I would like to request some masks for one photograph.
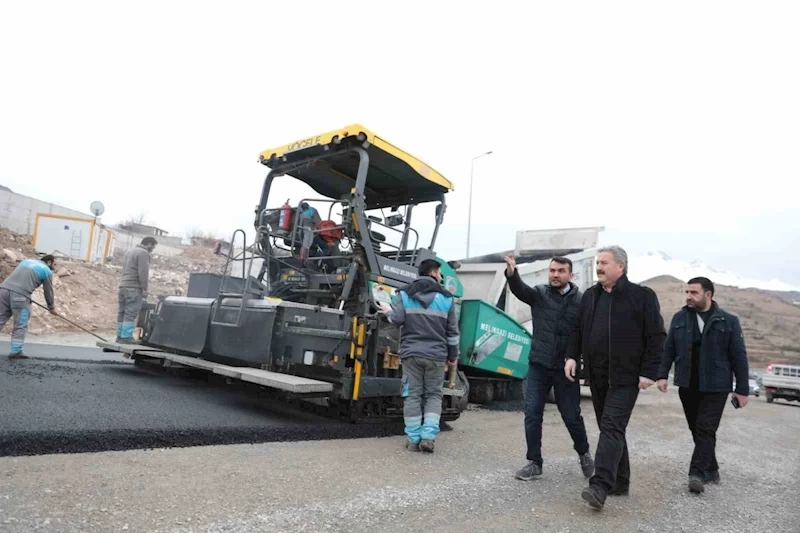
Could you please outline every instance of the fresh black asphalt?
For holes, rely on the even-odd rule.
[[[132,365],[120,355],[109,354],[116,362],[66,360],[84,348],[50,346],[45,349],[49,359],[10,360],[3,354],[0,358],[0,456],[11,456],[223,444],[387,436],[401,433],[403,429],[396,424],[353,424],[286,407],[283,402],[267,399],[254,391],[207,379],[208,373],[195,372],[190,375],[176,375],[151,369],[146,365]],[[33,351],[26,347],[26,352],[33,356]]]
[[[25,342],[24,349],[25,354],[32,358],[54,360],[69,361],[111,362],[132,364],[133,362],[129,359],[125,359],[120,353],[105,353],[102,349],[95,347],[69,346],[46,344],[40,344]],[[4,356],[9,353],[10,343],[6,341],[0,342],[0,355]]]

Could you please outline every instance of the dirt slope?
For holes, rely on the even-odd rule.
[[[57,259],[56,274],[54,278],[54,289],[57,307],[60,313],[90,330],[100,332],[110,332],[116,329],[117,301],[117,290],[122,254],[117,254],[111,263],[104,265],[94,265],[82,262]],[[183,255],[171,257],[159,256],[157,248],[151,261],[150,280],[150,301],[157,295],[185,295],[190,272],[220,271],[224,261],[208,249],[200,248],[187,248]],[[4,228],[0,228],[0,281],[4,280],[13,270],[20,259],[38,257],[32,246],[30,237],[11,232]],[[29,331],[32,335],[79,330],[34,305]],[[34,300],[44,304],[43,294],[40,288],[34,294]],[[10,325],[2,332],[9,333]]]
[[[745,338],[749,359],[752,365],[765,366],[771,362],[779,362],[800,364],[800,307],[767,292],[751,289],[741,289],[725,286],[716,286],[715,299],[719,305],[740,318]],[[658,294],[667,327],[674,314],[685,305],[684,291],[685,283],[671,276],[661,276],[641,283],[650,287]]]

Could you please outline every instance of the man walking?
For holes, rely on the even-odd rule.
[[[597,271],[598,284],[587,290],[580,303],[577,326],[571,338],[565,372],[568,379],[574,380],[578,360],[582,357],[589,376],[592,398],[600,432],[595,458],[595,472],[581,496],[592,507],[599,510],[603,508],[607,495],[628,495],[631,474],[625,432],[640,390],[649,388],[656,380],[666,335],[657,296],[651,289],[630,282],[627,278],[628,261],[626,252],[617,245],[598,250]]]
[[[124,254],[118,296],[117,342],[124,344],[134,344],[133,335],[136,318],[142,307],[144,300],[147,296],[150,260],[151,254],[158,243],[154,237],[144,237],[140,244],[130,250]]]
[[[699,277],[689,280],[686,289],[686,306],[673,317],[668,334],[657,385],[662,392],[667,392],[669,373],[674,361],[675,365],[674,384],[678,387],[687,422],[695,443],[694,452],[690,461],[688,488],[693,493],[703,493],[705,483],[718,483],[720,478],[715,452],[716,434],[728,396],[731,391],[734,375],[737,381],[733,399],[741,408],[747,404],[749,392],[749,376],[747,356],[741,326],[738,318],[720,308],[713,299],[714,285],[708,278]]]
[[[0,330],[13,315],[13,328],[11,336],[10,359],[24,359],[28,357],[23,354],[23,347],[30,316],[31,300],[32,294],[39,286],[43,286],[43,290],[47,307],[52,314],[57,315],[55,308],[52,280],[55,263],[55,258],[51,255],[45,255],[39,260],[29,259],[23,260],[0,286]]]
[[[511,255],[506,258],[506,275],[510,289],[517,298],[531,307],[533,339],[526,384],[525,425],[528,464],[516,473],[516,479],[528,481],[542,474],[543,461],[541,451],[543,414],[547,395],[552,386],[558,409],[571,437],[584,476],[588,478],[593,474],[594,465],[580,408],[580,386],[578,382],[568,380],[564,374],[565,357],[570,336],[576,326],[581,292],[571,281],[574,277],[571,259],[556,256],[550,261],[547,284],[538,285],[532,288],[523,282],[517,269],[515,258]]]
[[[422,262],[418,269],[419,278],[400,291],[391,307],[383,305],[380,310],[392,324],[403,326],[400,344],[400,354],[403,371],[402,382],[404,402],[404,414],[405,432],[407,436],[406,449],[434,453],[434,442],[439,432],[439,423],[442,406],[442,390],[446,365],[454,366],[458,360],[459,332],[453,296],[441,285],[442,277],[439,263],[431,258]]]

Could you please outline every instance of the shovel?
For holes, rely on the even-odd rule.
[[[448,368],[448,378],[449,382],[447,387],[454,390],[456,382],[457,374],[457,361],[456,364]]]

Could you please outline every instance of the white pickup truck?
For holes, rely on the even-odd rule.
[[[767,402],[772,403],[774,399],[783,399],[789,401],[800,401],[800,366],[795,365],[777,364],[770,364],[767,369],[766,373],[762,376],[762,385],[764,389]]]

